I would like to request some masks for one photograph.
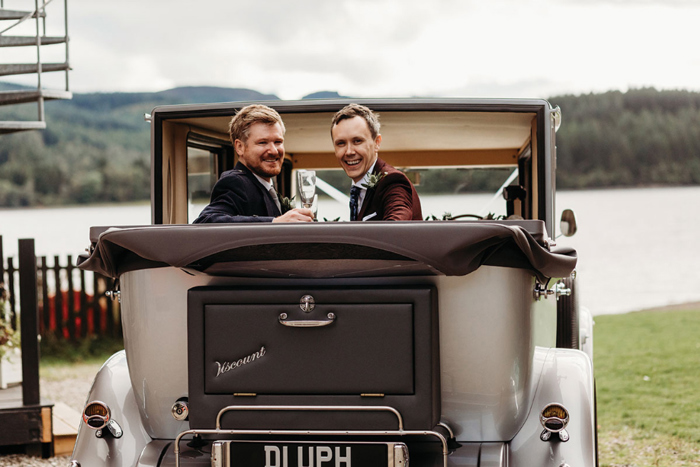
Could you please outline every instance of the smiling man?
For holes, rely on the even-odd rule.
[[[335,155],[339,163],[346,173],[353,180],[350,196],[350,219],[362,221],[375,220],[422,220],[422,215],[420,201],[413,185],[404,174],[379,158],[378,153],[381,143],[379,116],[366,107],[358,104],[350,104],[336,113],[332,120],[331,133]]]
[[[313,222],[313,214],[311,210],[302,208],[293,209],[282,214],[279,198],[272,184],[272,178],[277,176],[281,171],[284,158],[284,141],[285,127],[280,115],[272,108],[262,105],[250,105],[240,110],[232,119],[229,126],[230,139],[238,156],[238,161],[233,170],[224,172],[213,188],[210,203],[193,223],[269,222]]]

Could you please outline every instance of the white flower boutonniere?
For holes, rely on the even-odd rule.
[[[369,190],[375,188],[376,186],[382,178],[388,174],[388,172],[381,172],[383,173],[375,174],[369,174],[367,182],[362,184],[362,186]]]
[[[282,196],[278,194],[278,195],[280,201],[281,209],[281,213],[283,214],[295,208],[294,203],[294,196],[290,198]]]

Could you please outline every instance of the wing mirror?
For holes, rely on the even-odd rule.
[[[570,237],[574,235],[577,231],[577,225],[576,218],[574,213],[571,209],[567,209],[562,212],[560,224],[560,230],[562,235],[566,237]]]

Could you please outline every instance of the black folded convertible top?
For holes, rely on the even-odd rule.
[[[527,269],[544,282],[548,279],[568,276],[577,264],[576,251],[568,248],[550,251],[542,245],[544,226],[541,221],[509,222],[480,222],[436,221],[429,222],[323,223],[301,224],[239,224],[161,225],[108,229],[100,234],[89,255],[79,258],[79,267],[115,278],[128,271],[168,266],[191,269],[218,276],[300,278],[367,277],[409,275],[467,275],[483,265],[489,265]]]

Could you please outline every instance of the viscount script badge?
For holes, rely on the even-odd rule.
[[[236,361],[226,362],[220,362],[216,361],[217,367],[217,372],[216,377],[217,377],[225,373],[240,367],[264,356],[267,351],[263,345],[260,350],[248,356],[243,358]]]

